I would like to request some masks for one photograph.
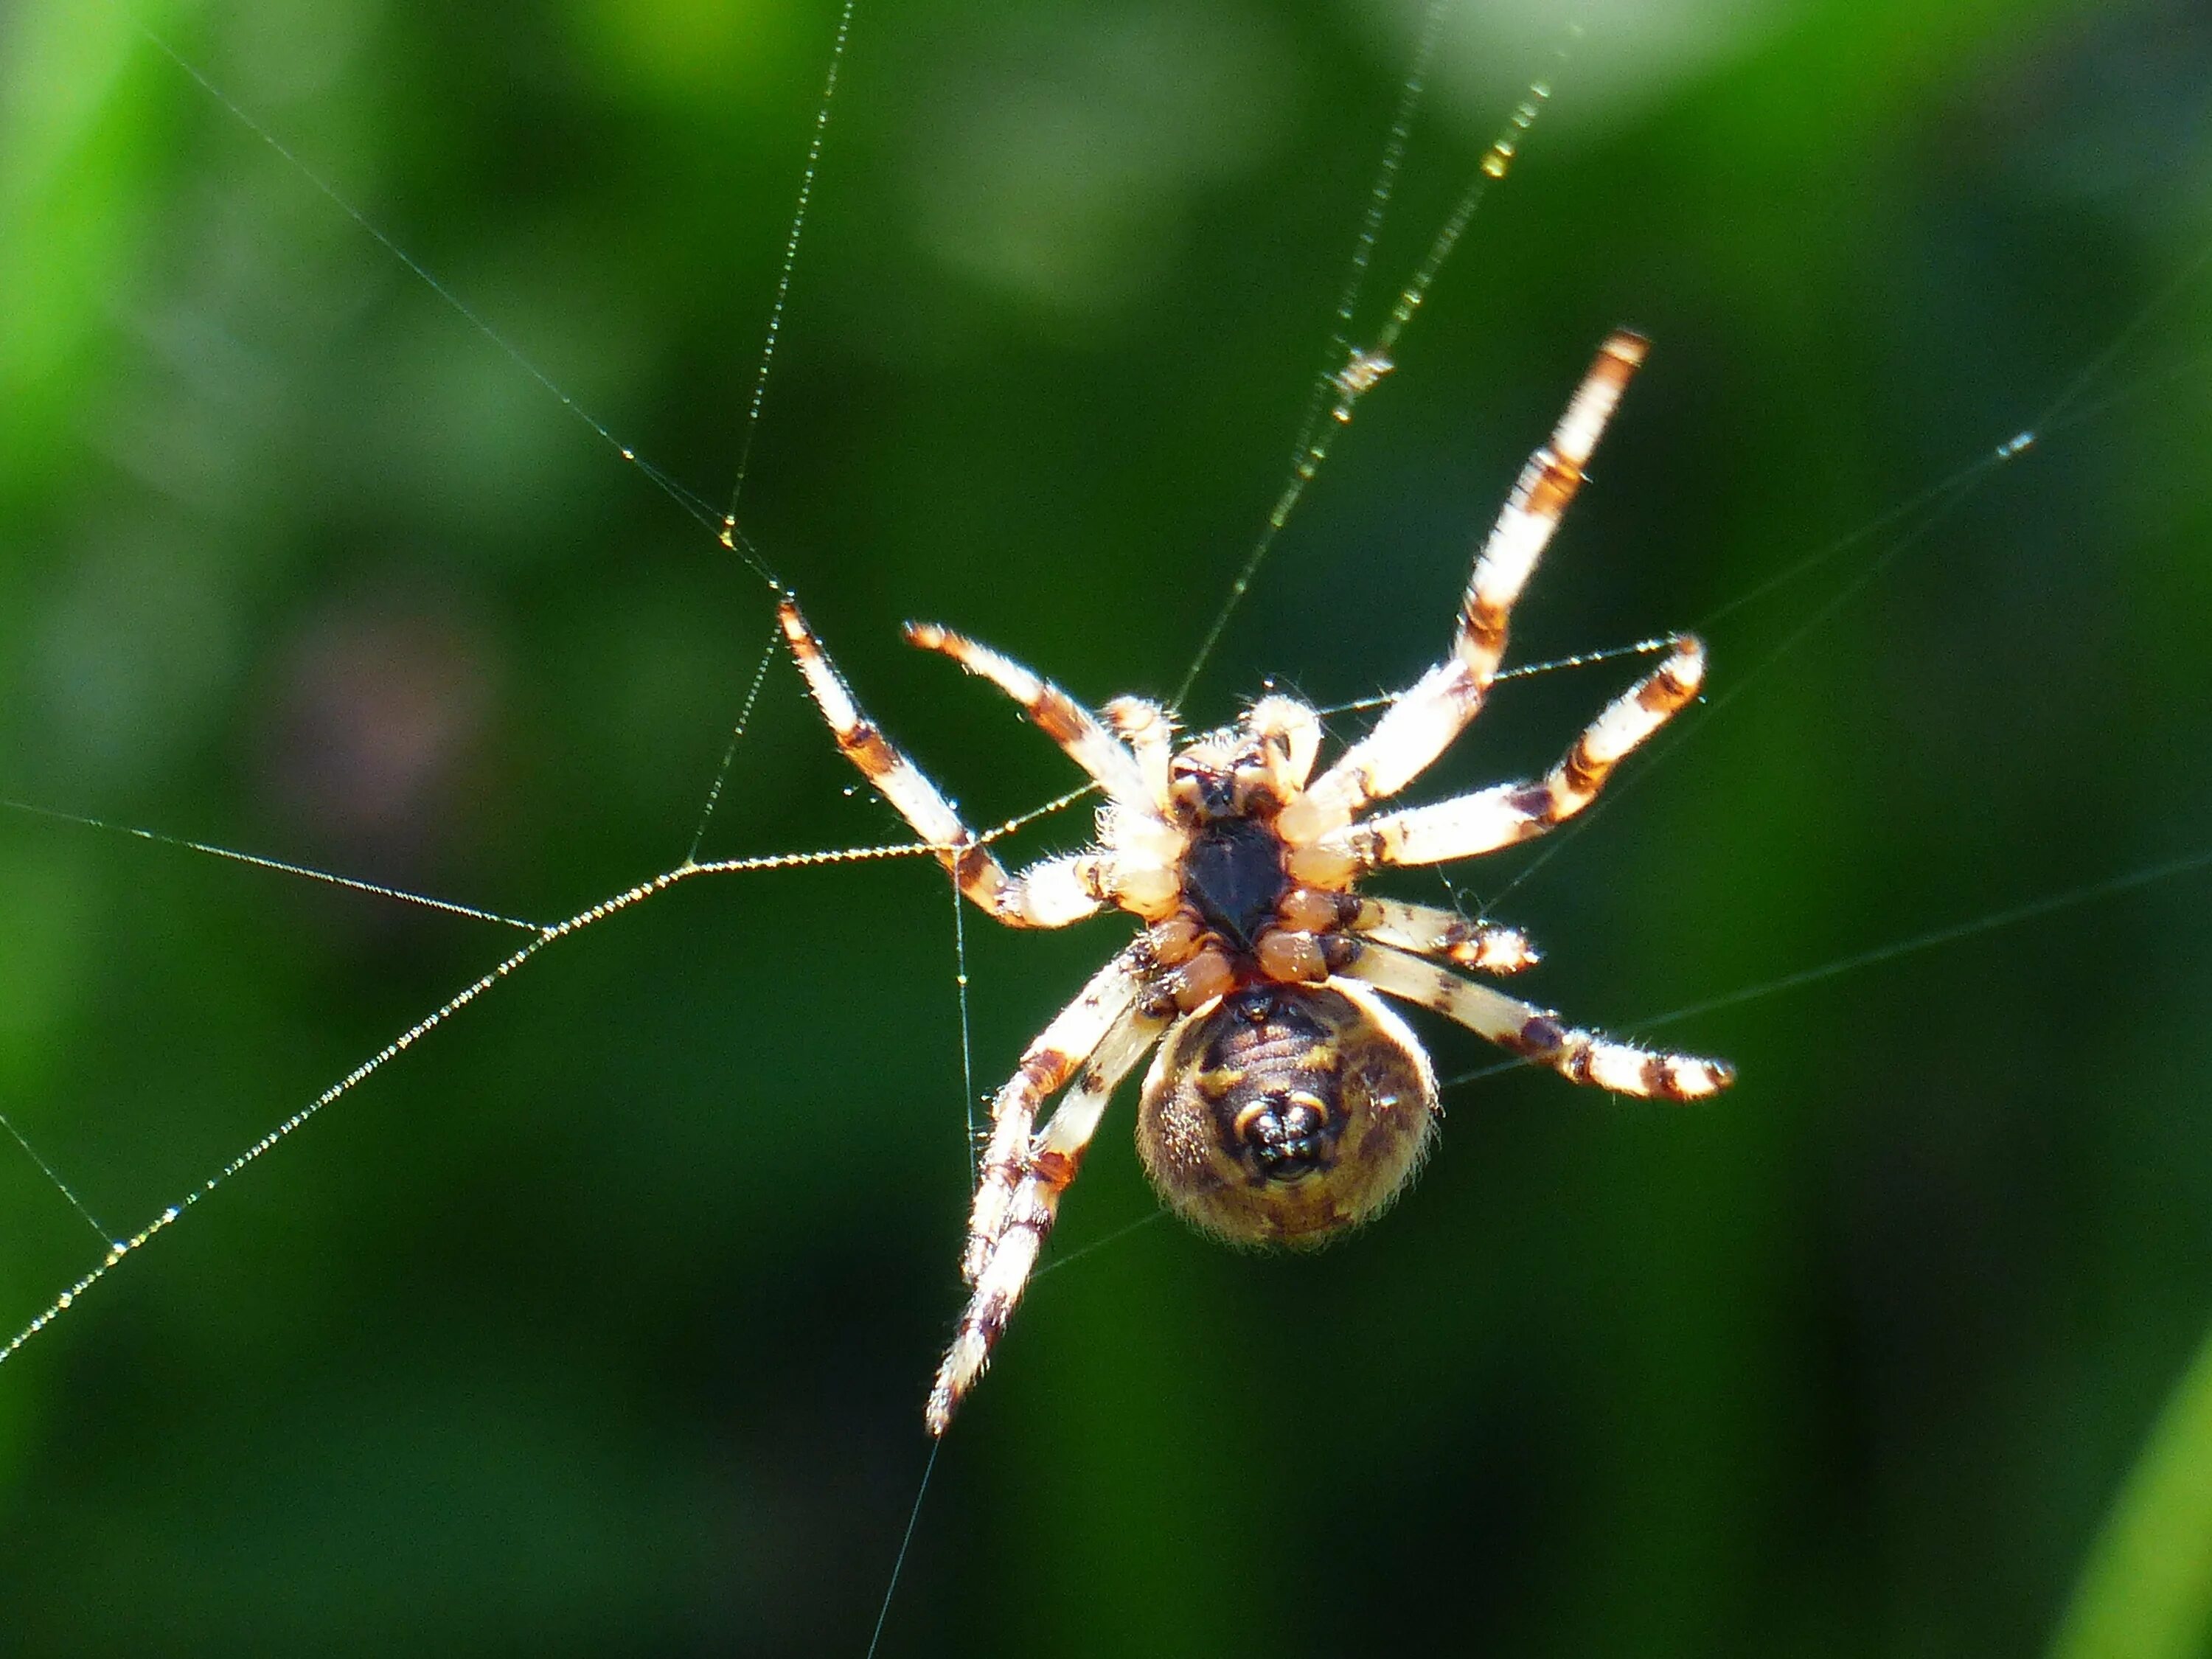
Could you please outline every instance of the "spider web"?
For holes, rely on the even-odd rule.
[[[808,1588],[770,1593],[780,1570],[840,1595],[831,1540],[889,1537],[914,1401],[948,1311],[944,1255],[965,1191],[944,1114],[971,1009],[944,984],[951,924],[925,869],[858,866],[691,884],[533,963],[526,997],[501,994],[440,1036],[441,1055],[375,1086],[287,1152],[287,1174],[225,1188],[229,1221],[199,1218],[101,1291],[110,1310],[41,1341],[3,1376],[75,1462],[32,1472],[62,1495],[57,1542],[36,1558],[112,1567],[93,1528],[132,1514],[155,1537],[148,1602],[196,1584],[253,1627],[330,1632],[339,1565],[459,1482],[544,1526],[487,1557],[484,1579],[601,1561],[599,1582],[667,1583],[647,1565],[670,1549],[744,1608],[756,1644],[811,1645]],[[184,242],[166,275],[223,286],[247,250],[277,238],[283,299],[259,331],[208,305],[209,339],[162,337],[195,307],[135,319],[154,338],[112,398],[122,416],[105,488],[46,522],[42,630],[20,629],[18,660],[106,664],[84,727],[19,732],[25,793],[228,847],[296,848],[382,885],[456,892],[507,917],[559,916],[604,890],[605,870],[666,868],[721,757],[733,708],[750,710],[744,748],[704,844],[733,856],[866,844],[887,827],[833,757],[781,665],[761,655],[759,588],[710,547],[688,562],[610,500],[628,486],[560,435],[516,441],[538,393],[495,362],[455,370],[450,321],[357,253],[358,236],[251,163],[202,161],[204,243]],[[1737,367],[1809,433],[1741,520],[1715,504],[1747,492],[1729,455],[1650,441],[1692,393],[1668,362],[1725,361],[1693,319],[1636,314],[1662,341],[1622,432],[1643,426],[1641,453],[1619,438],[1524,616],[1522,652],[1551,655],[1751,598],[1838,522],[1873,532],[1804,580],[1742,642],[1716,627],[1717,687],[1813,630],[1606,828],[1553,862],[1454,874],[1507,900],[1553,955],[1541,994],[1620,1025],[2202,843],[2177,775],[2201,708],[2109,605],[2115,572],[2078,562],[2116,533],[2081,504],[2145,501],[2124,544],[2153,562],[2192,492],[2156,482],[2186,427],[2148,422],[2186,384],[2171,373],[2202,362],[2172,310],[2145,313],[2126,286],[2026,295],[1980,269],[1994,412],[1935,376],[1950,407],[1846,420],[1821,394],[1819,355],[1778,304]],[[1042,368],[984,343],[996,316],[939,315],[939,291],[854,290],[872,198],[824,203],[742,511],[879,714],[992,820],[1046,799],[1051,760],[981,700],[897,658],[898,615],[939,612],[1048,669],[1087,696],[1165,687],[1191,657],[1252,493],[1220,488],[1222,445],[1262,480],[1346,226],[1343,191],[1242,236],[1313,261],[1239,327],[1216,276],[1145,295],[1139,371],[1081,384],[1099,405],[1069,434],[1024,433],[1042,383],[1116,356],[1114,271],[1047,270],[1063,291],[1107,285],[1091,313],[1043,316]],[[487,952],[487,923],[260,879],[191,857],[9,826],[19,1043],[9,1114],[109,1234],[163,1208],[443,996]],[[1625,302],[1601,283],[1559,307],[1567,331],[1534,326],[1531,298],[1599,256],[1531,229],[1560,194],[1595,186],[1566,166],[1500,204],[1456,327],[1425,318],[1408,366],[1347,438],[1343,465],[1232,621],[1211,713],[1272,668],[1319,700],[1399,683],[1436,648],[1473,523],[1485,515],[1591,342]],[[2010,994],[1978,987],[1963,1018],[1959,972],[1883,976],[1786,1044],[1729,1026],[1698,1041],[1808,1091],[1825,1062],[1890,1131],[1907,1115],[1887,1097],[1935,1088],[1953,1109],[1933,1115],[1990,1136],[1990,1097],[1959,1080],[2021,1064],[2045,1074],[2013,1113],[2053,1115],[2116,1005],[2092,994],[2118,967],[2130,1037],[2191,1004],[2185,933],[2161,938],[2110,911],[1980,962]],[[993,1379],[1018,1423],[1085,1421],[1066,1479],[1079,1492],[1146,1483],[1185,1506],[1202,1500],[1164,1471],[1187,1442],[1114,1473],[1137,1433],[1157,1433],[1176,1332],[1271,1295],[1355,1302],[1364,1311],[1327,1340],[1337,1364],[1377,1335],[1462,1357],[1478,1317],[1437,1323],[1437,1280],[1394,1280],[1377,1251],[1272,1268],[1189,1250],[1168,1232],[1118,1250],[1114,1275],[1063,1279],[1026,1314],[1014,1365]],[[592,355],[622,356],[640,298],[568,280],[485,310],[561,349],[561,384],[675,477],[726,467],[744,384],[701,384],[696,365],[726,359],[729,318],[772,289],[792,135],[805,130],[822,21],[790,52],[771,207],[686,216],[679,322],[637,354],[673,364],[665,385],[627,387]],[[1474,1307],[1529,1311],[1493,1276],[1530,1212],[1480,1224],[1498,1156],[1600,1191],[1562,1167],[1603,1151],[1624,1115],[1582,1100],[1462,1095],[1431,1188],[1393,1221],[1406,1253],[1450,1257]],[[564,226],[543,180],[499,209],[471,198],[489,252],[410,234],[408,246],[457,292],[501,292],[500,262],[556,268],[617,213],[590,187],[646,173],[655,189],[717,204],[741,199],[653,125],[641,155],[606,158],[582,143],[566,160],[593,212]],[[1012,1053],[1099,950],[1092,937],[969,937],[975,1051]],[[1996,507],[1972,457],[2132,315],[2153,317],[2139,357],[2034,429],[2087,422],[2046,482],[2007,467]],[[1681,1208],[1712,1175],[1711,1127],[1669,1125],[1688,1149],[1632,1138],[1653,1185],[1647,1233],[1616,1222],[1565,1252],[1597,1274],[1613,1253],[1738,1237],[1698,1234]],[[212,1516],[173,1442],[238,1473],[269,1508],[308,1507],[314,1566],[271,1595],[270,1537],[196,1546]],[[1540,763],[1613,682],[1556,675],[1489,715],[1452,781]],[[194,465],[319,474],[313,538],[287,556],[254,508],[195,521]],[[27,1182],[6,1244],[27,1301],[68,1279],[84,1240],[52,1185]],[[675,1422],[704,1455],[696,1483],[638,1492],[618,1547],[584,1492],[659,1476],[680,1452],[640,1432],[574,1437],[603,1409]],[[894,85],[895,40],[854,64],[860,150],[945,117]],[[988,1462],[919,1533],[918,1631],[954,1545],[1002,1509]],[[1071,1213],[1064,1260],[1147,1212],[1128,1167],[1103,1154]],[[951,365],[869,413],[863,393],[893,376],[823,343],[871,306],[900,367]],[[1055,474],[1055,441],[1143,486],[1075,515],[1024,480]],[[1778,839],[1802,848],[1827,878],[1759,889],[1747,921],[1735,864]],[[441,1542],[482,1553],[499,1527],[450,1521],[384,1579],[422,1586]],[[270,441],[304,405],[310,434],[367,434],[359,471],[329,476],[331,445]],[[271,70],[285,132],[314,127],[313,64]],[[280,381],[372,376],[353,422]],[[873,500],[838,459],[885,450],[911,493]],[[1434,224],[1466,172],[1441,163],[1398,221]],[[233,361],[214,397],[172,404],[147,384]],[[998,248],[998,278],[1032,308],[1036,250]],[[179,544],[216,549],[196,592],[161,582]],[[586,1603],[587,1575],[506,1618],[542,1621]],[[1336,127],[1302,133],[1291,172],[1322,182]],[[315,772],[313,754],[351,744],[378,787]],[[956,270],[961,200],[927,199],[942,258]],[[2063,1060],[2036,1041],[2054,1007],[2091,1029]],[[1187,165],[1234,155],[1235,131],[1169,141]],[[1881,523],[1900,478],[1945,481],[1900,523]],[[366,713],[423,710],[396,760]],[[1435,592],[1418,601],[1386,576],[1419,547]],[[2162,718],[2122,724],[2117,685],[2155,690]],[[441,514],[391,511],[379,459]],[[1039,1493],[1073,1551],[1099,1522]],[[709,410],[700,441],[658,428],[662,408]],[[1853,815],[1849,830],[1790,843],[1820,805]],[[438,1602],[441,1645],[468,1645],[462,1597]],[[1747,837],[1741,780],[1760,779],[1765,830]],[[1033,87],[1018,28],[995,69]],[[1698,1260],[1667,1266],[1648,1294],[1680,1294]],[[1370,155],[1377,100],[1343,113]],[[165,1391],[190,1413],[189,1435],[162,1437]],[[1557,1243],[1509,1249],[1515,1269],[1541,1271]],[[507,44],[507,62],[542,69],[544,43]],[[2023,823],[2038,854],[1996,861]],[[1264,1375],[1266,1337],[1243,1328],[1243,1352]],[[1848,795],[1817,784],[1824,768],[1861,781]]]

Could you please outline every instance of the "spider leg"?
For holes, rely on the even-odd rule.
[[[1170,770],[1174,748],[1175,720],[1162,706],[1148,699],[1124,696],[1107,704],[1103,713],[1129,745],[1157,813],[1165,815],[1170,805]]]
[[[1100,909],[1105,899],[1105,863],[1094,854],[1078,854],[1040,863],[1018,877],[1011,874],[969,827],[928,777],[889,741],[859,708],[848,688],[789,596],[779,602],[780,623],[800,672],[840,750],[935,853],[963,895],[1000,922],[1020,927],[1058,927],[1082,919]]]
[[[1073,1180],[1115,1088],[1167,1029],[1172,1016],[1146,1012],[1133,1006],[1127,1008],[1098,1043],[1076,1085],[1066,1096],[1050,1120],[1029,1144],[1018,1182],[1010,1194],[981,1271],[971,1279],[975,1288],[931,1391],[925,1413],[931,1436],[942,1437],[963,1397],[981,1377],[1021,1297],[1055,1218],[1060,1197]]]
[[[1557,1071],[1568,1079],[1636,1097],[1685,1101],[1709,1097],[1734,1082],[1735,1069],[1725,1062],[1680,1054],[1652,1052],[1562,1024],[1553,1012],[1471,981],[1386,945],[1370,945],[1339,971],[1372,984],[1376,988],[1443,1014],[1502,1048]]]
[[[1304,855],[1305,865],[1336,870],[1348,859],[1352,876],[1381,867],[1431,865],[1482,854],[1542,834],[1586,808],[1602,788],[1615,766],[1697,696],[1705,667],[1703,646],[1685,635],[1658,669],[1620,695],[1593,720],[1557,765],[1539,780],[1493,786],[1436,804],[1378,815],[1323,836]],[[1302,870],[1295,856],[1292,869],[1310,880],[1314,869]]]
[[[1051,738],[1121,805],[1151,810],[1153,797],[1131,750],[1091,714],[1061,689],[993,649],[935,623],[908,623],[904,631],[909,643],[951,658],[969,672],[992,682],[1020,706],[1025,717]]]
[[[1367,939],[1423,956],[1439,956],[1461,967],[1496,975],[1517,972],[1540,961],[1539,953],[1521,929],[1472,920],[1439,908],[1361,895],[1350,930]]]
[[[1463,604],[1454,655],[1485,685],[1495,675],[1504,653],[1510,611],[1583,481],[1585,469],[1633,374],[1640,368],[1650,349],[1647,340],[1628,330],[1615,330],[1602,343],[1547,445],[1535,451],[1524,466],[1478,558]]]
[[[1618,330],[1605,341],[1547,443],[1532,453],[1474,564],[1451,654],[1399,696],[1378,722],[1281,815],[1280,828],[1292,842],[1309,842],[1349,822],[1370,804],[1400,791],[1437,758],[1479,711],[1506,647],[1510,613],[1584,477],[1584,470],[1631,377],[1649,349],[1641,336]]]
[[[1127,1018],[1145,984],[1139,965],[1144,948],[1140,940],[1111,959],[1026,1048],[1016,1070],[993,1099],[991,1131],[978,1164],[978,1177],[962,1263],[963,1280],[975,1285],[1005,1224],[1008,1205],[1027,1164],[1036,1112],[1043,1103],[1068,1083],[1106,1036]]]

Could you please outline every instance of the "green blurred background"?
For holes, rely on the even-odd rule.
[[[1549,948],[1535,994],[1615,1028],[2212,844],[2209,289],[2188,279],[2212,232],[2212,20],[2196,4],[1606,3],[1559,70],[1560,15],[1467,0],[1454,21],[1377,267],[1406,273],[1532,73],[1559,93],[1232,623],[1187,714],[1221,720],[1267,678],[1333,702],[1403,683],[1443,645],[1470,544],[1607,328],[1632,322],[1657,347],[1516,631],[1524,660],[1708,626],[1717,705],[1498,908]],[[2043,1650],[2153,1419],[2212,1316],[2212,914],[2189,877],[1697,1016],[1667,1037],[1741,1064],[1736,1091],[1692,1112],[1605,1100],[1524,1073],[1455,1087],[1440,1156],[1385,1224],[1318,1259],[1243,1257],[1158,1223],[1119,1110],[1074,1194],[1046,1278],[939,1461],[883,1651],[1324,1655],[1443,1646],[1517,1653],[2014,1654]],[[725,495],[836,15],[823,4],[26,3],[0,27],[0,794],[550,919],[678,860],[770,628],[763,586],[137,32],[147,21],[620,437],[714,501]],[[934,870],[909,861],[695,883],[569,941],[240,1176],[0,1371],[0,1652],[860,1653],[924,1462],[921,1396],[961,1296],[953,1267],[967,1188],[951,905]],[[1410,7],[907,3],[860,8],[743,513],[876,712],[982,820],[1035,806],[1071,775],[991,694],[897,642],[903,616],[955,621],[1092,698],[1173,690],[1277,488],[1419,20]],[[113,1232],[139,1226],[511,947],[516,935],[15,811],[0,814],[0,1107]],[[705,844],[716,855],[897,839],[776,663]],[[975,1090],[987,1090],[1121,932],[1019,936],[969,922]],[[1515,684],[1433,779],[1437,792],[1544,764],[1633,669],[1620,663]],[[36,1168],[0,1142],[0,1328],[30,1319],[100,1248]],[[1883,516],[2017,431],[2135,322],[2070,422],[1930,524]],[[1470,907],[1499,895],[1525,854],[1452,872]],[[1447,1073],[1492,1058],[1464,1033],[1422,1022]],[[1030,831],[1024,854],[1079,841],[1082,809]],[[1863,531],[1814,571],[1736,607],[1771,576]],[[2210,1540],[2179,1534],[2185,1605]]]

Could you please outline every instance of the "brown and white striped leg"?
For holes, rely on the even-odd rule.
[[[1320,838],[1307,861],[1324,865],[1334,857],[1349,858],[1354,874],[1387,866],[1426,866],[1483,854],[1544,833],[1589,806],[1617,764],[1696,697],[1705,672],[1704,647],[1695,638],[1682,636],[1657,669],[1619,696],[1587,727],[1561,761],[1541,779],[1494,786],[1436,804],[1378,815]]]
[[[1368,939],[1424,956],[1437,956],[1466,969],[1493,975],[1512,974],[1535,964],[1540,957],[1524,933],[1517,928],[1468,919],[1454,911],[1400,901],[1361,896],[1351,930]]]
[[[929,846],[969,899],[1001,922],[1016,927],[1058,927],[1093,915],[1104,902],[1103,870],[1098,860],[1087,855],[1047,861],[1015,878],[963,822],[933,782],[887,739],[864,712],[789,596],[779,604],[780,623],[808,689],[828,724],[839,749]]]
[[[1026,1048],[1014,1073],[994,1097],[991,1130],[979,1162],[977,1182],[962,1261],[963,1279],[975,1285],[1004,1224],[1007,1206],[1027,1163],[1036,1113],[1091,1057],[1102,1041],[1127,1018],[1144,984],[1137,965],[1145,949],[1141,940],[1126,949],[1097,973],[1079,994]]]
[[[1462,613],[1454,655],[1485,685],[1498,670],[1506,645],[1510,613],[1583,481],[1587,466],[1632,376],[1649,353],[1649,342],[1632,331],[1616,330],[1603,342],[1547,445],[1535,451],[1524,466],[1474,565]]]
[[[1474,982],[1388,945],[1370,944],[1341,972],[1387,993],[1443,1014],[1496,1044],[1575,1081],[1636,1097],[1686,1101],[1710,1097],[1734,1082],[1735,1069],[1724,1061],[1646,1050],[1562,1024],[1555,1013]]]
[[[1109,798],[1123,807],[1153,811],[1152,795],[1132,751],[1088,710],[1056,685],[991,648],[935,623],[908,623],[904,631],[909,643],[951,658],[969,672],[990,681],[1019,705],[1025,717],[1054,742],[1105,790]]]
[[[960,1403],[987,1369],[993,1351],[1018,1305],[1055,1218],[1060,1197],[1073,1179],[1114,1090],[1166,1030],[1170,1018],[1142,1013],[1132,1007],[1101,1042],[1079,1081],[1032,1142],[981,1273],[973,1279],[974,1291],[931,1391],[925,1415],[931,1435],[942,1437]]]
[[[1474,562],[1462,605],[1452,654],[1399,696],[1367,736],[1352,746],[1281,817],[1282,832],[1294,842],[1310,842],[1348,823],[1374,801],[1397,793],[1434,761],[1479,710],[1505,651],[1510,611],[1583,480],[1585,467],[1649,344],[1632,332],[1617,330],[1602,345],[1547,444],[1531,455]]]

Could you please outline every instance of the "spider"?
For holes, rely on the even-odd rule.
[[[1546,775],[1362,817],[1433,763],[1480,710],[1504,653],[1510,615],[1648,343],[1622,330],[1607,338],[1549,439],[1526,465],[1474,562],[1450,653],[1395,700],[1370,730],[1312,779],[1323,735],[1317,711],[1285,695],[1261,697],[1235,726],[1176,743],[1174,717],[1158,702],[1123,696],[1097,714],[991,648],[933,623],[908,623],[907,638],[996,684],[1104,793],[1095,846],[1010,874],[928,778],[869,721],[787,593],[779,607],[783,634],[841,751],[933,850],[967,899],[1012,927],[1062,927],[1114,905],[1146,924],[1031,1043],[993,1103],[961,1266],[972,1293],[926,1405],[927,1428],[941,1438],[1006,1328],[1112,1092],[1149,1049],[1158,1048],[1142,1087],[1136,1134],[1142,1163],[1165,1204],[1201,1229],[1245,1245],[1314,1246],[1377,1215],[1405,1188],[1434,1139],[1440,1109],[1432,1064],[1384,994],[1432,1009],[1528,1060],[1620,1094],[1684,1101],[1711,1096],[1734,1080],[1729,1064],[1615,1042],[1451,970],[1510,974],[1537,960],[1519,931],[1355,890],[1371,872],[1471,858],[1543,833],[1589,805],[1616,763],[1697,696],[1705,660],[1699,641],[1678,635],[1662,665],[1607,707]],[[1057,1110],[1039,1127],[1041,1108],[1063,1089]]]

